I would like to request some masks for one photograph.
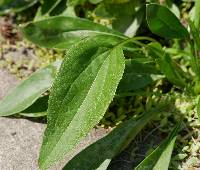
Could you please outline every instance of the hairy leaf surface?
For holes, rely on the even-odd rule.
[[[147,7],[147,13],[146,11],[147,18],[147,22],[150,29],[153,33],[165,38],[188,38],[189,36],[189,34],[185,27],[181,24],[179,20],[167,7],[156,4],[148,4]]]
[[[111,159],[122,151],[135,137],[150,120],[159,112],[160,112],[161,108],[157,109],[153,109],[143,114],[138,120],[134,118],[131,119],[123,123],[115,129],[109,134],[105,137],[101,139],[89,146],[77,155],[70,161],[68,163],[63,169],[64,170],[72,170],[72,169],[76,170],[83,169],[92,170],[96,170],[101,164],[107,160]]]
[[[87,133],[101,120],[115,93],[118,84],[122,76],[124,69],[125,62],[124,64],[123,52],[121,48],[117,47],[111,50],[99,49],[97,44],[91,39],[86,39],[74,46],[68,51],[52,88],[49,100],[48,117],[48,123],[41,150],[39,162],[41,169],[45,169],[59,160],[63,159],[64,155],[71,151]]]

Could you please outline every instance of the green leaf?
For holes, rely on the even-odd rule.
[[[119,42],[127,38],[118,32],[110,29],[106,27],[99,24],[94,23],[88,20],[79,18],[78,17],[56,16],[57,17],[52,17],[40,21],[32,22],[23,26],[22,27],[22,31],[24,36],[29,40],[38,45],[50,48],[57,48],[64,49],[68,48],[72,45],[85,38],[88,37],[99,35],[103,35],[107,37],[107,39],[108,39],[112,38],[108,41],[113,41],[112,39],[116,39],[117,42]],[[106,42],[107,41],[105,37],[103,38]]]
[[[181,24],[177,17],[166,7],[156,4],[148,4],[146,7],[147,13],[146,11],[147,21],[148,25],[150,29],[153,33],[165,38],[189,38],[189,34],[185,27]]]
[[[17,87],[10,91],[6,97],[5,96],[1,102],[0,100],[0,116],[7,116],[15,114],[20,112],[24,110],[30,106],[46,91],[50,88],[55,75],[56,69],[55,65],[50,65],[34,73],[28,78],[20,83]]]
[[[181,124],[180,122],[173,130],[170,134],[169,136],[166,140],[162,142],[160,146],[159,146],[147,157],[134,169],[136,170],[156,170],[168,170],[169,165],[172,153],[176,139],[178,131],[179,131]]]
[[[49,96],[47,95],[44,96],[39,98],[30,106],[26,109],[21,112],[20,115],[22,115],[26,117],[40,117],[45,116],[47,115],[48,103]]]
[[[145,113],[138,119],[133,118],[121,124],[105,137],[92,144],[82,151],[71,160],[67,163],[67,165],[62,169],[65,170],[73,170],[71,169],[77,170],[81,169],[94,170],[98,168],[103,162],[109,159],[111,159],[121,152],[124,148],[126,148],[135,137],[149,121],[163,109],[163,107],[159,107],[161,108],[153,109]]]
[[[45,169],[52,165],[57,161],[61,160],[65,155],[75,147],[79,142],[101,119],[114,96],[118,84],[122,76],[125,65],[122,48],[118,47],[110,50],[99,48],[98,44],[92,39],[85,39],[74,46],[68,51],[52,88],[50,95],[48,113],[47,115],[48,123],[45,133],[40,155],[39,162],[41,169]]]
[[[32,6],[33,5],[37,2],[39,1],[37,0],[1,0],[0,3],[0,15],[12,12],[19,12]]]
[[[111,159],[107,159],[95,170],[107,170],[108,167],[111,161]]]
[[[128,59],[130,60],[126,60],[125,71],[122,79],[119,84],[117,91],[117,94],[124,93],[137,90],[141,88],[143,88],[164,77],[155,67],[155,66],[148,64],[138,62],[132,59]]]

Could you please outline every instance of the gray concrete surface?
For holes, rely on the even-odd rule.
[[[24,119],[22,119],[0,118],[0,169],[3,170],[36,170],[38,169],[37,162],[38,155],[43,133],[45,126],[39,123],[35,123]]]

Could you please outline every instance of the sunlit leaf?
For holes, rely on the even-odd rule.
[[[124,70],[125,64],[123,56],[123,52],[120,47],[116,47],[113,49],[99,49],[99,46],[91,39],[86,39],[69,49],[54,83],[50,95],[48,113],[48,124],[45,133],[43,143],[41,150],[39,162],[41,169],[45,169],[52,165],[56,162],[60,160],[79,143],[79,142],[102,118],[114,95],[118,84],[122,76]]]

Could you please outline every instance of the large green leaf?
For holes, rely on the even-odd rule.
[[[155,81],[165,77],[155,68],[155,66],[148,64],[138,62],[132,59],[128,59],[130,60],[126,60],[126,62],[125,71],[122,79],[119,84],[117,91],[117,94],[124,93],[140,89],[141,88],[143,88],[151,84]]]
[[[126,37],[125,37],[118,32],[107,28],[107,27],[92,22],[88,20],[75,17],[59,16],[55,16],[57,17],[52,17],[40,21],[32,22],[23,26],[22,27],[22,31],[25,37],[29,40],[33,42],[38,45],[50,48],[58,48],[65,49],[76,43],[82,39],[86,37],[94,36],[99,35],[103,35],[107,37],[109,39],[111,36],[111,39],[115,39],[119,40],[117,41],[126,39]],[[104,40],[107,41],[105,38],[104,36]]]
[[[169,136],[165,141],[164,140],[160,146],[159,146],[147,157],[134,169],[136,170],[156,170],[168,170],[169,165],[172,153],[176,139],[181,123],[179,123],[173,130]]]
[[[64,170],[78,170],[80,169],[95,170],[105,161],[111,159],[122,151],[135,137],[142,129],[155,115],[162,110],[162,106],[158,109],[153,109],[145,113],[138,119],[133,118],[123,123],[109,134],[105,137],[92,144],[77,155],[71,160],[68,163],[63,169]]]
[[[146,6],[147,10],[146,14],[147,18],[147,22],[149,27],[152,32],[162,37],[167,38],[188,38],[189,36],[189,34],[185,27],[182,25],[178,19],[167,7],[156,4],[149,4]]]
[[[35,4],[38,0],[0,0],[0,15],[3,14],[11,12],[18,12],[23,10]]]
[[[10,91],[6,97],[1,101],[0,102],[0,116],[6,116],[21,112],[22,111],[33,104],[41,95],[51,87],[56,72],[56,68],[55,65],[50,65],[38,71],[33,74],[28,78],[20,83],[17,87]]]
[[[122,76],[125,65],[122,48],[118,47],[110,50],[99,48],[98,44],[94,41],[90,39],[87,39],[80,42],[74,46],[68,51],[52,88],[49,100],[48,117],[47,115],[48,122],[47,129],[46,129],[40,155],[39,162],[41,169],[46,169],[57,161],[61,160],[68,152],[72,150],[79,141],[101,120],[115,93],[118,84]]]

